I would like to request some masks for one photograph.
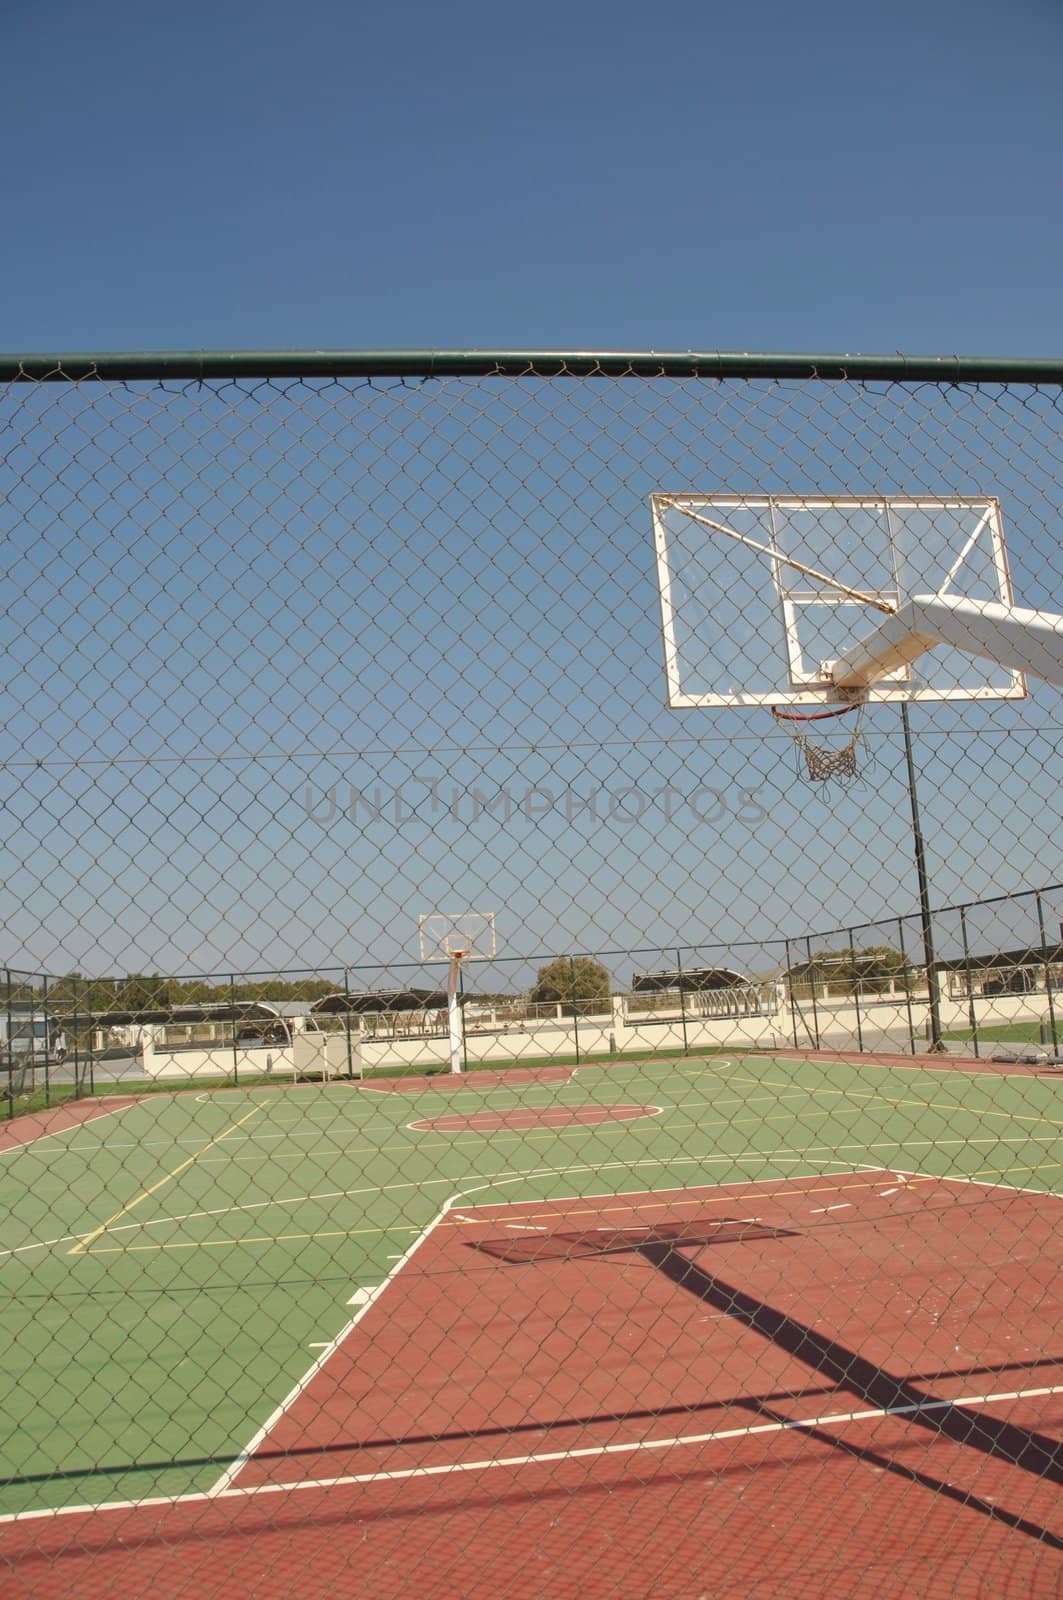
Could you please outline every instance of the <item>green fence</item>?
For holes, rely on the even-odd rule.
[[[924,590],[1055,614],[1063,587],[1063,362],[989,358],[441,351],[27,355],[0,358],[4,939],[0,1002],[0,1332],[6,1348],[0,1558],[11,1595],[480,1597],[1055,1594],[1063,1581],[1060,1201],[1063,941],[1060,688],[1040,675],[1041,655],[1002,664],[934,650],[862,698],[824,687],[853,622]],[[493,928],[493,945],[464,963],[424,944],[425,917],[470,914]],[[771,714],[779,700],[825,697],[838,722],[789,728]]]

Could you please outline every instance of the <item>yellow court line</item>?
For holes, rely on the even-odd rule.
[[[736,1201],[733,1192],[708,1199],[698,1196],[677,1200],[671,1198],[628,1201],[620,1205],[573,1208],[556,1201],[550,1211],[522,1211],[522,1215],[543,1221],[562,1220],[584,1216],[598,1216],[618,1212],[638,1212],[659,1209],[671,1211],[684,1207],[733,1206]],[[796,1191],[793,1185],[802,1181],[802,1177],[778,1180],[782,1186],[776,1189],[758,1188],[756,1195],[744,1197],[740,1203],[753,1205],[765,1200],[831,1194],[857,1189],[862,1191],[872,1189],[888,1180],[891,1169],[884,1168],[874,1174],[854,1173],[836,1175],[851,1181],[828,1182]],[[497,1220],[475,1216],[476,1211],[482,1209],[497,1209],[499,1202],[468,1206],[470,1215],[453,1214],[445,1220],[457,1227],[464,1224],[497,1225]],[[929,1174],[905,1180],[905,1189],[912,1189],[921,1183],[946,1181]],[[524,1207],[542,1202],[516,1201],[512,1205]]]
[[[174,1169],[138,1195],[77,1243],[67,1253],[68,1257],[85,1253],[95,1240],[101,1236],[107,1229],[149,1197],[192,1165],[211,1148],[222,1141],[262,1108],[256,1105],[250,1111]]]
[[[647,1121],[643,1128],[633,1121],[582,1125],[575,1127],[524,1130],[516,1133],[476,1135],[435,1140],[406,1141],[390,1144],[345,1147],[338,1151],[346,1157],[414,1151],[418,1154],[431,1149],[453,1150],[474,1147],[487,1150],[506,1144],[524,1144],[537,1140],[579,1139],[615,1131],[629,1132],[648,1137],[666,1128],[669,1134],[681,1129],[706,1132],[766,1125],[773,1122],[792,1123],[799,1113],[787,1113],[771,1116],[754,1115],[706,1121]],[[300,1149],[289,1153],[279,1151],[271,1154],[270,1161],[311,1159],[323,1152]],[[800,1114],[806,1121],[811,1116],[829,1118],[838,1115],[836,1107]],[[258,1152],[231,1158],[234,1163],[260,1163],[263,1157]],[[863,1113],[863,1107],[851,1107],[852,1114]]]
[[[680,1130],[692,1130],[707,1134],[719,1131],[783,1124],[802,1126],[812,1119],[830,1119],[845,1115],[869,1115],[865,1106],[851,1105],[790,1110],[772,1115],[757,1114],[695,1121],[646,1120],[644,1126],[634,1121],[582,1125],[568,1128],[529,1129],[514,1133],[478,1134],[465,1138],[460,1137],[347,1147],[341,1151],[345,1157],[372,1156],[415,1150],[418,1154],[435,1149],[459,1150],[470,1147],[493,1151],[503,1145],[521,1145],[539,1141],[581,1140],[615,1132],[645,1138],[654,1137],[664,1129],[671,1135]],[[322,1152],[311,1149],[300,1149],[292,1152],[277,1151],[271,1154],[270,1161],[311,1160]],[[897,1104],[911,1105],[925,1109],[941,1109],[930,1102],[894,1102],[883,1099],[883,1106],[895,1108]],[[231,1158],[234,1163],[261,1163],[260,1152]],[[807,1090],[810,1097],[819,1093],[849,1099],[845,1091]],[[1042,1121],[1046,1119],[1018,1117],[1014,1120]],[[897,1148],[903,1148],[906,1139],[897,1138]],[[866,1091],[867,1098],[879,1098],[874,1091]],[[1001,1112],[992,1114],[1002,1116],[1010,1114]]]
[[[407,1223],[387,1226],[196,1241],[178,1241],[102,1248],[91,1251],[93,1255],[173,1250],[234,1248],[246,1245],[312,1241],[322,1239],[400,1233],[420,1233],[422,1228]],[[733,1193],[706,1200],[700,1195],[686,1199],[649,1199],[612,1206],[557,1210],[558,1201],[550,1211],[525,1213],[534,1218],[552,1219],[656,1209],[672,1210],[686,1206],[734,1205]],[[883,1182],[889,1168],[876,1175],[853,1173],[836,1175],[840,1181],[825,1182],[801,1191],[802,1196],[839,1193],[854,1188],[863,1190]],[[758,1191],[757,1200],[790,1196],[792,1180],[781,1179],[779,1189]],[[459,1227],[471,1224],[487,1225],[490,1219],[452,1214],[443,1221]],[[906,1187],[913,1188],[920,1182],[941,1181],[928,1175],[907,1180]],[[539,1201],[514,1201],[508,1208],[543,1204]],[[506,1202],[490,1202],[493,1208]],[[480,1208],[471,1206],[472,1213]]]

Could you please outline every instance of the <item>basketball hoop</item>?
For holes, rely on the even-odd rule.
[[[860,740],[863,700],[852,700],[840,705],[811,711],[802,711],[772,707],[772,713],[776,721],[791,737],[798,750],[799,773],[803,762],[803,775],[811,782],[835,781],[844,783],[858,778],[857,749]],[[855,719],[843,742],[833,744],[814,741],[804,730],[808,724],[839,718],[855,713]]]

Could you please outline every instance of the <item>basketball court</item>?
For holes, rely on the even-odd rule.
[[[61,1359],[83,1466],[30,1416],[0,1538],[12,1594],[89,1596],[100,1591],[229,1597],[255,1587],[325,1596],[338,1570],[355,1567],[375,1595],[494,1594],[522,1570],[532,1592],[683,1596],[722,1591],[712,1572],[747,1573],[751,1594],[843,1592],[847,1572],[889,1594],[949,1595],[973,1550],[998,1594],[1045,1592],[1063,1576],[1063,1527],[1058,1520],[1063,1367],[1051,1352],[1063,1277],[1057,1196],[1022,1182],[1063,1144],[1051,1084],[1014,1073],[752,1058],[522,1076],[469,1075],[391,1094],[344,1085],[231,1094],[134,1104],[8,1150],[4,1175],[69,1180],[122,1159],[120,1131],[152,1157],[114,1215],[81,1219],[62,1240],[37,1239],[25,1196],[16,1206],[25,1235],[4,1264],[47,1276],[58,1308],[102,1283],[127,1288],[111,1310],[150,1384],[127,1396],[60,1319],[55,1349],[21,1353],[17,1390],[47,1411],[51,1363]],[[144,1437],[160,1417],[182,1419],[162,1464]],[[984,1131],[942,1142],[936,1126],[944,1109]],[[186,1318],[190,1275],[213,1303],[210,1321]],[[327,1194],[316,1181],[325,1149],[335,1179]]]

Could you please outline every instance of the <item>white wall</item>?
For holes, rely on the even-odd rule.
[[[852,1000],[817,1000],[814,1013],[810,999],[792,1009],[781,988],[764,996],[770,1010],[761,1015],[699,1016],[690,1010],[628,1015],[625,996],[614,996],[610,1016],[574,1019],[557,1016],[475,1032],[475,1024],[486,1025],[486,1015],[471,1019],[465,1036],[465,1058],[469,1064],[495,1060],[541,1062],[545,1059],[689,1051],[717,1047],[734,1049],[812,1047],[839,1048],[908,1051],[913,1033],[917,1050],[927,1042],[929,1011],[926,996],[899,997],[860,1000],[859,1012]],[[325,1035],[297,1034],[294,1047],[237,1048],[221,1043],[209,1048],[168,1051],[146,1040],[142,1056],[146,1075],[160,1078],[216,1077],[258,1077],[268,1073],[281,1079],[294,1077],[297,1049],[299,1074],[346,1075],[348,1064],[346,1033]],[[351,1063],[354,1072],[413,1066],[446,1066],[450,1059],[446,1035],[368,1036],[351,1029]],[[1020,1020],[1041,1021],[1048,1010],[1045,995],[1000,995],[975,1002],[979,1028]],[[943,1031],[970,1033],[968,1001],[942,998],[939,1006]],[[1057,1013],[1063,1033],[1063,996]]]

